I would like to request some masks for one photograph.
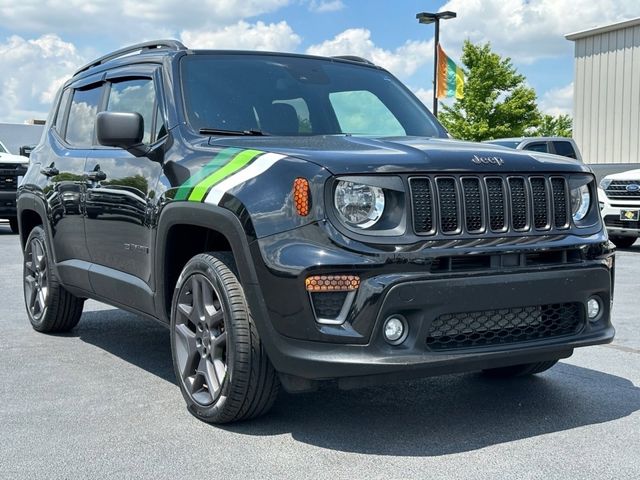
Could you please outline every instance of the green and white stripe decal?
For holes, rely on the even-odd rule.
[[[239,185],[261,174],[285,156],[273,153],[267,153],[257,150],[243,150],[235,148],[227,148],[218,153],[212,161],[203,167],[201,171],[192,177],[179,188],[173,199],[218,204],[226,192]]]

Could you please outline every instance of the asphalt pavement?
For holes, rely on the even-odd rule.
[[[640,299],[638,277],[640,270],[640,244],[618,253],[614,322],[618,333],[612,345],[582,348],[545,374],[532,378],[496,381],[473,374],[454,375],[352,391],[327,390],[295,396],[282,393],[271,413],[255,421],[222,427],[207,425],[189,415],[173,378],[168,330],[159,324],[93,301],[87,301],[79,327],[64,335],[43,335],[32,331],[24,311],[21,277],[21,253],[17,235],[11,235],[7,224],[0,225],[0,479],[125,478],[179,479],[186,478],[262,479],[266,478],[397,479],[640,479]]]

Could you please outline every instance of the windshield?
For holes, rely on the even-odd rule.
[[[270,135],[312,135],[345,134],[372,136],[412,136],[445,137],[445,133],[430,112],[390,74],[378,69],[336,61],[291,56],[232,54],[199,54],[184,56],[181,65],[182,86],[187,119],[194,130],[211,129],[242,131],[258,130]]]
[[[6,149],[2,143],[0,141],[0,153],[8,153]]]

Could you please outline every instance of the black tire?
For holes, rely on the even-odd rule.
[[[40,226],[36,226],[30,233],[25,246],[23,268],[23,278],[25,305],[31,325],[37,331],[45,333],[56,333],[69,331],[76,326],[80,319],[82,312],[84,300],[71,294],[59,283],[53,268],[51,257],[48,250],[45,231]]]
[[[185,399],[189,411],[197,418],[208,423],[220,424],[255,418],[267,412],[275,401],[279,388],[278,376],[266,354],[246,301],[244,291],[235,272],[235,265],[231,256],[224,253],[206,253],[197,255],[188,262],[181,273],[174,292],[171,314],[171,344],[174,368],[178,384]]]
[[[525,364],[489,369],[483,370],[482,373],[487,376],[493,378],[507,378],[528,376],[543,372],[554,366],[559,360],[550,360],[552,361],[547,361]]]
[[[17,218],[10,218],[9,221],[10,228],[13,233],[19,233],[18,221]]]
[[[632,236],[619,236],[611,235],[610,240],[619,248],[630,248],[636,241],[638,237]]]

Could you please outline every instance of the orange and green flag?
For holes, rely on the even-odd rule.
[[[437,77],[436,94],[437,98],[454,97],[460,99],[464,97],[464,75],[462,69],[446,55],[440,44],[437,45]]]

